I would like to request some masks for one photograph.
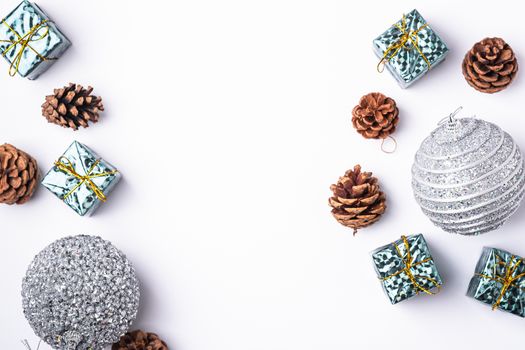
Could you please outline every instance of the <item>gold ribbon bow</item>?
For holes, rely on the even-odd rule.
[[[427,58],[421,50],[418,43],[419,39],[418,35],[419,31],[420,31],[428,26],[428,23],[426,23],[415,30],[407,30],[407,24],[406,17],[407,16],[403,15],[401,25],[397,24],[398,23],[394,24],[402,34],[398,41],[388,47],[385,51],[382,58],[378,64],[377,67],[378,72],[383,72],[385,63],[389,61],[398,54],[401,49],[408,49],[406,50],[416,49],[417,51],[426,63],[429,69],[431,68],[431,64]],[[406,46],[410,42],[411,46]]]
[[[69,159],[63,156],[58,159],[59,160],[54,163],[57,168],[66,173],[78,179],[79,183],[74,186],[68,193],[64,195],[62,199],[65,199],[78,189],[81,185],[85,183],[88,188],[91,189],[96,196],[100,201],[105,202],[107,199],[103,191],[91,180],[94,178],[106,176],[114,174],[118,172],[117,170],[95,174],[91,174],[95,167],[100,163],[100,159],[96,160],[85,175],[78,174]]]
[[[48,36],[49,32],[48,20],[45,20],[33,26],[23,37],[4,20],[1,22],[6,25],[10,31],[14,34],[16,38],[12,40],[0,40],[0,42],[9,43],[11,44],[3,51],[2,55],[5,57],[9,51],[14,50],[19,45],[21,45],[19,49],[11,63],[9,70],[9,75],[14,76],[18,71],[26,48],[31,50],[43,61],[51,60],[56,58],[47,58],[43,56],[30,45],[30,43],[41,40]],[[37,36],[38,31],[43,28],[45,28],[45,32]]]
[[[519,279],[525,277],[525,272],[517,275],[513,276],[519,266],[519,265],[523,263],[523,258],[518,259],[513,263],[515,256],[513,255],[508,263],[505,263],[502,258],[498,255],[495,256],[499,261],[495,264],[493,268],[493,272],[494,276],[490,276],[476,273],[480,277],[499,282],[503,285],[502,286],[499,296],[492,306],[493,311],[498,308],[504,296],[507,291],[511,286],[521,288],[514,283]],[[496,265],[504,265],[504,276],[498,276],[496,269]]]
[[[394,243],[394,245],[398,254],[402,259],[403,263],[405,267],[391,275],[382,278],[380,279],[384,281],[403,273],[407,275],[411,282],[417,289],[417,295],[421,291],[427,294],[432,295],[437,294],[418,283],[417,279],[422,279],[426,280],[430,282],[436,287],[440,290],[440,286],[438,282],[434,279],[430,277],[419,275],[414,275],[411,270],[414,267],[430,261],[433,259],[429,257],[418,262],[414,262],[410,252],[410,246],[408,242],[407,237],[403,235],[401,238],[405,247],[406,253],[406,257],[403,258],[403,256],[397,244]]]

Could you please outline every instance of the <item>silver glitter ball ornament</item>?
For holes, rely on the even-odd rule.
[[[412,170],[412,185],[415,197],[424,212],[432,222],[446,231],[466,235],[476,235],[497,229],[517,210],[524,196],[525,187],[524,163],[520,150],[510,135],[502,130],[497,125],[475,118],[454,119],[456,111],[424,140],[416,154]]]
[[[48,246],[35,257],[28,269],[22,284],[22,301],[24,314],[37,335],[54,349],[73,350],[99,350],[110,344],[119,340],[120,336],[128,331],[137,314],[140,296],[138,280],[134,269],[123,253],[116,248],[109,242],[95,236],[79,235],[60,239]]]

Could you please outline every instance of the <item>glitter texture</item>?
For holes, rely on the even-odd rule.
[[[415,160],[412,169],[412,185],[415,197],[424,212],[432,222],[446,231],[467,235],[475,235],[497,229],[516,211],[525,194],[525,182],[524,163],[521,152],[511,136],[492,123],[473,118],[463,118],[461,119],[451,119],[437,128],[424,140],[415,156]]]
[[[137,314],[140,294],[138,280],[134,269],[123,253],[108,242],[96,236],[81,235],[59,239],[40,252],[31,263],[22,284],[22,301],[24,314],[36,334],[54,349],[75,350],[100,350],[119,339],[121,335],[128,331]]]

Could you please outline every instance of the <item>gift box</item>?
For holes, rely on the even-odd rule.
[[[35,4],[24,0],[21,4],[16,7],[11,13],[4,18],[0,24],[0,53],[10,63],[9,74],[14,76],[17,72],[23,77],[34,80],[51,66],[64,52],[71,44],[66,37],[40,8]]]
[[[101,203],[106,201],[108,195],[121,178],[121,174],[110,164],[101,158],[87,146],[75,141],[55,163],[54,167],[50,170],[42,180],[42,184],[81,216],[92,214]]]
[[[381,71],[386,64],[386,67],[396,79],[402,88],[408,87],[437,65],[444,60],[449,50],[441,38],[434,32],[430,26],[419,13],[416,9],[403,16],[403,17],[373,41],[373,46],[376,54],[379,58],[378,70]]]
[[[430,252],[426,242],[422,234],[403,236],[398,240],[392,243],[379,248],[371,253],[376,272],[391,303],[394,304],[421,293],[431,294],[435,294],[443,283]]]
[[[476,267],[474,275],[470,282],[467,293],[468,296],[487,304],[491,305],[493,310],[497,309],[512,313],[525,318],[525,263],[521,257],[500,249],[485,247]]]

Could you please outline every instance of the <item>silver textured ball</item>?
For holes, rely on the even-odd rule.
[[[118,341],[121,335],[128,331],[137,314],[140,296],[138,280],[134,269],[123,253],[116,248],[109,242],[95,236],[79,235],[60,239],[48,246],[35,257],[28,269],[22,284],[22,301],[24,314],[37,335],[55,349],[80,350],[90,349],[99,350],[112,343]]]
[[[437,128],[422,143],[416,154],[412,170],[412,185],[415,197],[424,212],[432,222],[446,231],[466,235],[475,235],[487,232],[498,228],[517,210],[524,196],[525,184],[524,163],[520,150],[510,135],[500,129],[497,125],[475,118],[451,119]]]

